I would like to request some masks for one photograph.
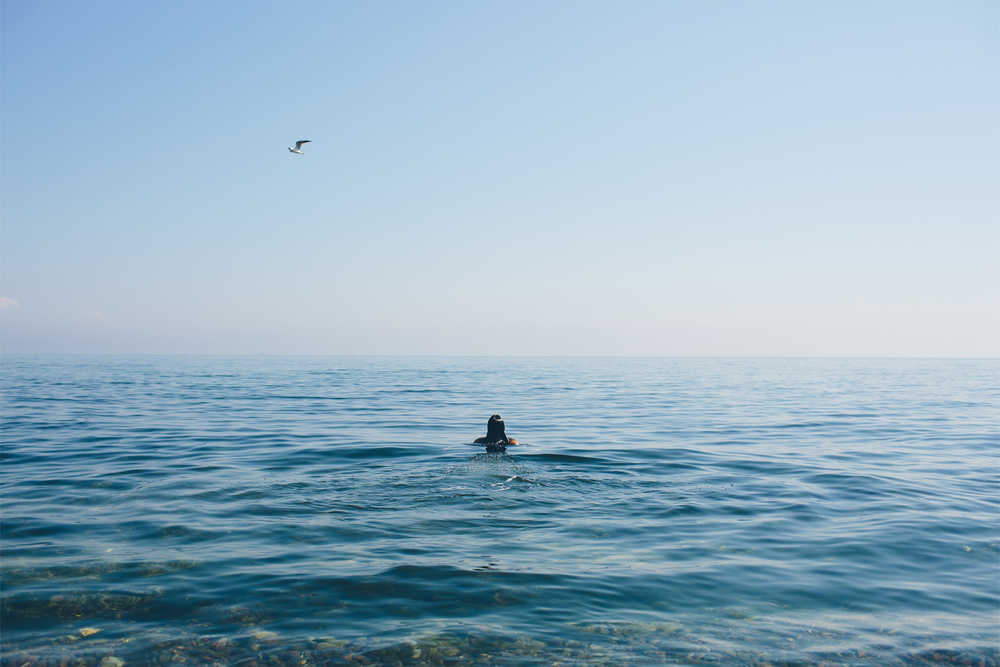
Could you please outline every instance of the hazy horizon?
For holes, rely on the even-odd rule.
[[[573,359],[668,359],[685,360],[732,359],[831,360],[848,361],[852,360],[919,361],[991,361],[1000,361],[999,357],[907,357],[897,356],[893,357],[797,356],[768,355],[748,356],[678,356],[656,355],[529,355],[421,354],[375,354],[269,353],[265,352],[247,353],[165,353],[131,352],[0,352],[0,356],[102,356],[111,357],[118,356],[141,357],[171,356],[184,357],[311,357],[378,358],[402,359],[415,358],[500,359],[504,358]]]

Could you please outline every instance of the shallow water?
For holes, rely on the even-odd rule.
[[[773,664],[1000,664],[1000,360],[898,360],[4,356],[0,361],[2,548],[2,665],[134,665]],[[492,455],[471,444],[495,411],[523,446]]]

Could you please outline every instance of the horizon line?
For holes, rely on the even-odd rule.
[[[15,356],[111,356],[151,357],[155,356],[198,357],[340,357],[363,358],[369,357],[388,358],[552,358],[575,359],[818,359],[943,360],[1000,360],[1000,355],[994,356],[896,356],[782,355],[576,355],[534,354],[365,354],[331,353],[195,353],[123,352],[0,352],[0,357]]]

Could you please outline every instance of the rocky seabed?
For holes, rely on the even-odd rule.
[[[1000,667],[1000,652],[996,647],[948,648],[907,650],[896,632],[886,628],[884,642],[873,641],[861,648],[844,648],[845,635],[821,628],[796,628],[796,633],[753,627],[752,623],[721,630],[718,636],[700,636],[677,623],[622,623],[567,626],[566,638],[502,633],[487,627],[462,628],[454,631],[402,638],[318,636],[294,639],[264,628],[251,628],[229,635],[154,630],[131,636],[111,628],[79,627],[71,635],[0,645],[0,667],[222,667],[233,664],[248,667],[455,667],[465,665],[519,666],[523,665],[617,667],[637,665],[733,665],[743,667],[965,665],[984,667]]]

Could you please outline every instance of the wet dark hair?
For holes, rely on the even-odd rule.
[[[505,443],[509,441],[505,434],[505,427],[502,417],[497,414],[493,414],[488,421],[487,434],[485,440],[485,444]]]

